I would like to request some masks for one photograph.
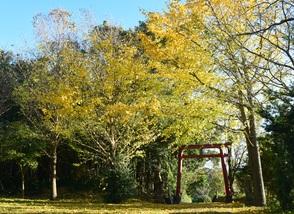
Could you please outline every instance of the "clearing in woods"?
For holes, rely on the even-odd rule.
[[[252,207],[248,207],[240,203],[233,203],[229,204],[221,203],[209,203],[187,204],[171,205],[157,204],[138,201],[132,201],[127,203],[117,204],[106,204],[88,200],[57,200],[59,201],[41,200],[18,199],[0,198],[0,213],[15,213],[13,214],[24,213],[30,214],[39,213],[81,213],[86,214],[99,213],[127,213],[136,214],[138,213],[147,214],[173,213],[171,214],[182,213],[188,214],[197,213],[263,213],[267,213],[264,208]]]

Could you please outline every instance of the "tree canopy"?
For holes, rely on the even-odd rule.
[[[67,10],[55,9],[47,14],[38,14],[32,21],[39,42],[32,58],[25,58],[0,50],[0,169],[9,168],[0,179],[0,194],[17,193],[18,189],[12,182],[20,182],[23,197],[51,186],[51,199],[58,199],[57,187],[61,187],[61,194],[71,188],[99,193],[109,202],[120,202],[131,197],[141,197],[147,200],[170,203],[174,201],[175,180],[177,172],[175,155],[179,146],[197,144],[232,143],[228,159],[229,181],[235,197],[244,197],[249,203],[259,206],[266,206],[267,200],[277,201],[283,210],[293,210],[293,124],[293,71],[294,67],[293,52],[293,3],[286,0],[243,1],[195,0],[171,0],[164,12],[145,12],[146,20],[134,29],[128,30],[105,21],[82,32],[79,24]],[[183,166],[185,173],[181,200],[195,202],[216,200],[222,184],[219,175],[219,161],[190,162]]]

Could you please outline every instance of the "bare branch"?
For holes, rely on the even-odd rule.
[[[258,34],[263,33],[277,26],[290,22],[294,21],[294,17],[292,18],[287,18],[280,21],[272,24],[267,27],[263,28],[262,29],[250,32],[239,33],[234,36],[243,36],[254,35]]]

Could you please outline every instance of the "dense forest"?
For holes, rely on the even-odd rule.
[[[233,199],[252,205],[263,206],[269,204],[285,211],[294,209],[294,15],[294,5],[292,0],[202,0],[171,0],[165,12],[145,12],[146,20],[133,29],[125,29],[107,22],[92,26],[90,19],[87,29],[67,11],[62,9],[55,9],[47,14],[40,14],[34,17],[33,24],[39,42],[33,52],[21,55],[0,49],[0,195],[4,197],[49,198],[90,197],[116,203],[135,198],[161,203],[173,203],[176,189],[178,148],[185,145],[198,144],[231,144],[226,162]],[[181,202],[209,202],[224,199],[224,182],[219,158],[184,160],[181,193]]]

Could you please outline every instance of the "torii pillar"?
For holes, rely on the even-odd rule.
[[[221,163],[224,181],[225,186],[226,202],[231,202],[232,200],[232,193],[230,183],[229,181],[227,169],[225,161],[225,157],[228,157],[229,153],[224,153],[223,148],[225,147],[227,148],[232,145],[229,143],[225,143],[227,144],[211,144],[197,145],[193,145],[181,146],[178,151],[178,170],[177,175],[176,196],[176,203],[180,203],[181,197],[181,185],[182,171],[183,159],[200,158],[206,158],[217,157],[221,159]],[[219,153],[217,154],[205,154],[195,155],[197,154],[186,155],[184,154],[184,150],[197,150],[212,149],[219,149]]]

